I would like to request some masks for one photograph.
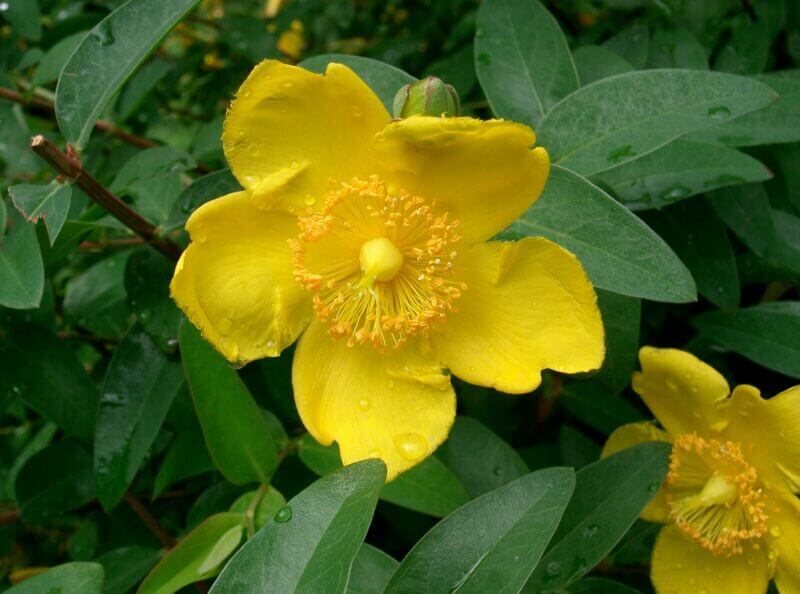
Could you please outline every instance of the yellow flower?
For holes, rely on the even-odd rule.
[[[603,329],[592,286],[574,255],[543,238],[529,238],[515,243],[487,242],[529,207],[541,192],[549,172],[549,158],[529,128],[512,122],[417,116],[393,122],[378,97],[346,66],[331,63],[324,76],[272,60],[257,65],[240,89],[224,122],[223,145],[228,164],[245,189],[204,204],[186,222],[192,241],[177,266],[171,285],[172,297],[218,351],[235,364],[278,355],[301,335],[293,362],[293,385],[298,412],[310,433],[322,444],[338,442],[344,464],[375,456],[386,462],[390,479],[429,456],[446,437],[456,413],[450,372],[472,383],[514,393],[527,393],[539,385],[543,368],[574,374],[599,367],[604,353]]]
[[[634,374],[632,386],[663,426],[664,431],[646,422],[623,425],[611,435],[603,450],[603,457],[644,441],[666,441],[673,444],[668,475],[661,489],[642,514],[643,519],[666,524],[660,531],[653,552],[651,576],[658,594],[756,594],[766,592],[770,578],[774,578],[780,594],[800,593],[800,502],[796,494],[800,489],[800,385],[765,401],[755,387],[740,384],[731,393],[726,381],[718,372],[689,353],[678,350],[643,347],[640,352],[641,372]]]
[[[301,21],[296,19],[291,22],[290,28],[281,33],[277,42],[277,48],[281,53],[295,61],[298,60],[305,46],[304,28]]]

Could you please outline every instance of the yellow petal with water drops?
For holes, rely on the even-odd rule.
[[[298,212],[311,206],[330,190],[329,177],[344,181],[354,176],[366,177],[375,172],[369,152],[372,139],[389,121],[390,117],[380,100],[352,70],[340,64],[330,64],[324,76],[274,60],[265,60],[255,67],[237,92],[225,120],[223,134],[223,148],[232,172],[243,186],[254,191],[260,204]]]
[[[291,253],[287,240],[297,234],[296,218],[290,215],[259,210],[247,192],[237,192],[206,203],[191,216],[186,226],[193,241],[180,259],[170,286],[172,297],[208,341],[233,364],[240,364],[267,356],[276,356],[296,339],[310,320],[312,310],[309,294],[294,280]]]
[[[586,372],[601,367],[604,355],[604,331],[594,291],[584,270],[572,254],[544,238],[527,238],[517,242],[492,242],[474,245],[462,251],[458,256],[456,275],[466,286],[455,304],[456,311],[449,312],[439,327],[431,330],[431,342],[440,361],[457,376],[473,384],[492,387],[508,393],[526,393],[539,386],[543,368],[568,373]]]
[[[715,555],[683,536],[681,532],[673,526],[665,526],[659,533],[652,553],[651,578],[658,594],[695,594],[703,592],[707,594],[763,594],[767,589],[771,571],[763,548],[757,549],[750,545],[741,553],[730,557]]]
[[[536,138],[532,129],[520,124],[498,120],[483,121],[466,117],[436,117],[415,116],[390,123],[375,139],[375,153],[380,162],[380,176],[413,194],[435,201],[439,209],[449,213],[450,218],[461,221],[460,233],[466,243],[489,239],[507,226],[532,205],[539,196],[549,175],[549,156],[543,148],[533,148]]]
[[[293,362],[293,384],[297,408],[305,426],[318,442],[326,445],[338,442],[343,463],[347,464],[371,457],[383,458],[388,470],[387,481],[424,460],[445,440],[455,417],[455,393],[444,370],[423,352],[418,341],[412,340],[395,349],[380,350],[368,344],[357,344],[349,348],[345,339],[333,340],[322,322],[314,321],[300,339]]]
[[[639,355],[642,371],[633,373],[632,386],[666,430],[675,436],[694,431],[706,432],[710,429],[717,430],[722,428],[727,420],[726,405],[730,389],[724,377],[711,367],[690,353],[675,349],[663,349],[646,346],[640,350]]]
[[[645,421],[626,424],[614,430],[604,445],[601,454],[601,459],[633,446],[643,443],[658,441],[672,443],[673,439],[668,433],[656,427],[653,423]],[[645,520],[653,522],[666,523],[670,521],[665,495],[664,486],[662,486],[641,513],[640,517]]]
[[[725,432],[726,437],[734,441],[740,442],[746,458],[755,467],[765,483],[775,488],[782,488],[796,492],[800,491],[800,386],[796,386],[781,393],[771,399],[762,399],[759,390],[752,386],[742,385],[735,388],[730,400],[730,422]]]
[[[800,501],[795,495],[785,492],[772,492],[770,496],[769,519],[768,528],[764,538],[770,553],[770,557],[775,564],[775,573],[774,578],[780,594],[800,594]]]

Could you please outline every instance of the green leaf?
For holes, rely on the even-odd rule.
[[[476,25],[475,44],[476,73],[494,114],[498,117],[520,122],[536,128],[557,102],[579,87],[578,74],[565,38],[556,20],[538,0],[485,0],[479,8]]]
[[[382,594],[399,564],[396,560],[382,551],[364,542],[360,547],[351,567],[346,590],[346,594]]]
[[[706,313],[694,318],[693,323],[702,333],[720,345],[737,353],[765,367],[795,378],[800,378],[800,301],[784,301],[765,303],[747,308],[729,312],[716,311]]]
[[[737,265],[734,254],[724,226],[706,200],[700,197],[649,214],[647,221],[650,225],[670,246],[687,266],[695,279],[699,293],[719,308],[735,308],[739,302],[740,290]]]
[[[14,500],[16,489],[16,481],[19,471],[32,456],[46,447],[51,443],[58,429],[53,423],[47,422],[42,428],[33,435],[16,457],[8,471],[5,481],[5,493],[10,500]]]
[[[414,592],[471,592],[516,593],[534,569],[557,527],[575,486],[575,475],[571,469],[553,468],[529,474],[472,501],[443,520],[432,529],[412,548],[395,573],[386,589],[385,593]]]
[[[658,27],[653,33],[648,54],[647,63],[647,68],[682,68],[708,70],[709,66],[705,48],[688,30],[678,27]]]
[[[458,479],[465,487],[471,498],[482,495],[529,473],[528,467],[516,451],[507,443],[478,421],[469,417],[459,416],[456,420],[445,445],[445,460]]]
[[[13,222],[5,237],[0,237],[0,306],[16,309],[28,309],[38,307],[42,297],[44,282],[44,268],[34,225],[19,219],[15,221]]]
[[[509,227],[510,237],[533,236],[544,236],[562,246],[576,255],[596,287],[625,295],[659,301],[686,302],[696,299],[694,282],[689,272],[663,240],[635,216],[588,180],[562,167],[554,166],[542,196],[518,219]]]
[[[180,432],[170,445],[159,468],[153,483],[153,498],[157,497],[171,485],[180,480],[200,475],[213,470],[215,466],[209,455],[204,440],[199,424],[195,429]]]
[[[0,338],[0,391],[13,394],[34,410],[51,421],[68,434],[89,443],[93,440],[98,397],[97,388],[77,357],[68,346],[49,331],[33,325],[6,330]]]
[[[558,435],[558,442],[561,460],[562,465],[573,467],[578,470],[597,460],[600,456],[601,449],[599,444],[586,435],[581,431],[573,426],[564,424],[560,428]]]
[[[47,84],[57,80],[64,65],[68,59],[80,43],[87,36],[87,31],[79,31],[61,39],[55,44],[49,48],[40,61],[31,80],[32,86],[39,86]]]
[[[639,594],[638,591],[631,588],[623,584],[602,578],[587,578],[574,583],[569,586],[567,590],[568,594]]]
[[[182,227],[190,214],[200,206],[209,201],[233,192],[241,190],[241,186],[227,168],[209,174],[197,179],[183,191],[174,204],[167,228],[171,229]]]
[[[72,54],[63,69],[56,90],[56,116],[59,127],[68,141],[80,149],[85,146],[94,124],[110,100],[144,60],[168,33],[200,0],[129,0],[95,26]]]
[[[178,330],[181,320],[181,312],[169,296],[169,284],[176,266],[157,251],[148,248],[132,252],[126,264],[124,276],[124,283],[130,307],[136,315],[140,324],[157,343],[161,349],[170,352],[176,349]]]
[[[708,193],[708,198],[717,214],[734,233],[757,255],[763,257],[767,255],[767,251],[774,242],[775,234],[769,199],[762,184],[748,184]]]
[[[643,420],[641,413],[632,405],[621,397],[612,395],[594,379],[593,381],[571,382],[565,385],[559,403],[565,408],[576,418],[590,427],[608,436],[615,428],[625,424]]]
[[[800,217],[778,210],[772,209],[770,214],[774,225],[774,240],[767,253],[768,259],[776,265],[800,274]]]
[[[546,553],[522,591],[539,593],[545,590],[557,590],[577,580],[604,558],[628,530],[644,507],[657,491],[667,471],[670,445],[665,443],[646,443],[625,450],[581,469],[576,475],[576,485],[574,494]]]
[[[97,558],[97,562],[102,566],[105,572],[106,578],[103,594],[118,594],[122,592],[128,592],[140,582],[160,559],[160,551],[156,549],[138,546],[124,546],[107,552]]]
[[[126,251],[106,257],[93,265],[82,273],[72,277],[66,285],[63,307],[67,318],[71,321],[99,336],[109,338],[121,337],[127,329],[130,315],[124,284],[124,271],[130,252]]]
[[[52,183],[46,186],[32,185],[17,185],[9,188],[9,192],[15,206],[27,221],[34,223],[40,220],[44,221],[47,230],[51,245],[54,243],[66,219],[70,208],[72,188],[69,184]]]
[[[380,498],[399,506],[436,517],[444,517],[468,501],[469,497],[463,486],[447,466],[436,456],[429,456],[424,461],[400,475],[390,483],[386,484],[381,491]],[[323,446],[314,440],[308,433],[300,439],[299,456],[306,466],[319,475],[326,475],[342,467],[337,445]]]
[[[184,383],[183,371],[180,364],[166,356],[140,326],[133,325],[116,349],[107,370],[98,408],[95,433],[94,468],[98,497],[105,509],[111,509],[120,501],[148,453],[160,429],[174,398]]]
[[[260,499],[253,514],[253,520],[255,531],[259,530],[274,518],[275,514],[286,505],[286,501],[283,495],[276,489],[270,486],[260,497]],[[254,498],[260,492],[257,490],[252,490],[242,495],[234,501],[230,508],[230,511],[244,514],[252,503]]]
[[[379,492],[385,481],[386,469],[380,460],[370,459],[343,468],[318,480],[295,497],[276,514],[275,520],[269,523],[244,545],[225,567],[211,590],[212,594],[244,594],[271,591],[286,593],[295,592],[324,592],[332,594],[345,592],[350,566],[366,534],[377,502]]]
[[[582,87],[598,80],[619,74],[634,71],[633,66],[618,54],[611,50],[601,46],[587,45],[576,49],[572,54]]]
[[[753,79],[715,72],[676,69],[639,71],[619,75],[601,80],[582,88],[568,96],[549,112],[538,128],[538,143],[547,149],[553,161],[583,175],[592,175],[618,166],[627,161],[640,157],[689,132],[732,119],[764,107],[776,99],[776,94],[767,86]]]
[[[313,72],[324,73],[329,63],[340,63],[352,69],[373,91],[379,97],[389,113],[391,113],[394,97],[401,87],[418,79],[398,68],[371,58],[341,54],[322,54],[304,60],[297,65]]]
[[[104,585],[104,570],[100,564],[91,562],[73,562],[56,566],[38,575],[34,576],[7,590],[5,594],[70,594],[74,593],[87,594],[102,594]]]
[[[629,383],[636,364],[636,358],[638,349],[641,314],[641,300],[602,290],[596,290],[598,302],[605,331],[606,355],[601,368],[594,378],[614,394],[620,393]]]
[[[3,3],[4,8],[0,13],[11,25],[16,32],[25,38],[31,41],[39,41],[41,37],[41,14],[38,0],[26,0],[18,1],[10,0]]]
[[[236,484],[244,484],[254,482],[268,483],[278,463],[276,449],[266,422],[253,398],[238,375],[188,321],[184,321],[181,326],[179,336],[180,349],[187,380],[209,452],[217,467],[228,480]]]
[[[754,78],[771,87],[779,95],[777,101],[765,108],[696,133],[691,136],[699,140],[724,143],[733,146],[749,146],[778,143],[800,142],[800,70],[793,70],[762,75]]]
[[[236,550],[244,535],[244,516],[239,513],[226,512],[211,516],[189,533],[156,565],[139,587],[137,594],[172,594],[187,585],[217,574],[225,560]]]
[[[126,121],[141,109],[147,97],[158,85],[165,76],[171,72],[175,64],[163,59],[156,58],[141,67],[131,78],[120,93],[116,108],[120,121]]]
[[[772,177],[771,172],[759,161],[739,151],[715,144],[678,139],[644,156],[594,176],[593,180],[602,186],[610,187],[614,196],[628,208],[634,210],[660,208],[694,195],[725,186],[764,181]]]
[[[650,35],[647,26],[640,23],[636,23],[631,26],[621,31],[603,43],[603,47],[616,53],[638,70],[644,69],[647,61],[650,45]]]
[[[22,518],[28,523],[39,524],[68,513],[92,501],[95,497],[91,451],[76,442],[68,440],[52,444],[33,455],[20,470],[16,482],[16,499],[19,505]]]

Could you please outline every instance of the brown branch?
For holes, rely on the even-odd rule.
[[[110,122],[103,120],[97,120],[94,125],[95,128],[132,145],[142,148],[149,148],[159,146],[156,142],[127,132],[115,126]],[[51,115],[56,111],[53,103],[47,100],[35,96],[29,99],[23,96],[19,93],[10,89],[0,87],[0,97],[20,104],[26,106],[35,108],[46,111]]]
[[[169,239],[157,236],[157,228],[141,216],[106,188],[95,178],[83,169],[82,165],[74,156],[66,154],[59,149],[43,135],[37,135],[31,139],[31,149],[51,166],[59,174],[79,186],[90,198],[150,245],[163,253],[173,261],[177,261],[181,253],[181,248]]]
[[[19,512],[16,510],[11,510],[0,513],[0,526],[8,525],[15,523],[19,520]]]
[[[124,496],[125,500],[132,509],[155,535],[165,548],[169,550],[176,545],[176,540],[162,527],[158,521],[150,512],[147,508],[136,496],[127,491]]]

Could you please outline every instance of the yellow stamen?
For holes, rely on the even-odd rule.
[[[693,433],[680,436],[673,445],[666,485],[666,497],[671,516],[682,531],[715,555],[727,557],[743,552],[743,542],[760,538],[765,533],[767,516],[764,510],[765,502],[755,469],[744,460],[739,444],[702,438]]]
[[[453,279],[454,262],[458,254],[452,247],[460,238],[456,232],[459,222],[449,219],[447,212],[437,212],[436,203],[401,191],[389,191],[385,183],[375,175],[366,180],[355,179],[339,185],[324,198],[322,211],[309,211],[308,215],[299,218],[300,232],[298,239],[289,241],[294,257],[295,278],[314,294],[312,301],[318,318],[329,323],[329,334],[335,338],[346,337],[348,346],[367,342],[379,348],[400,346],[411,336],[442,320],[466,287]]]

